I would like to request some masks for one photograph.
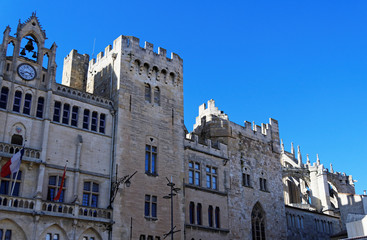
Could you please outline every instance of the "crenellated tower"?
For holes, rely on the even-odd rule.
[[[137,239],[142,235],[161,236],[169,231],[170,221],[169,201],[162,199],[168,192],[166,177],[175,182],[177,187],[182,189],[184,127],[183,122],[183,61],[177,54],[172,53],[171,58],[167,58],[166,50],[159,47],[157,53],[153,51],[153,44],[146,42],[144,47],[140,47],[139,39],[131,36],[120,36],[111,45],[106,47],[104,52],[100,52],[95,59],[90,60],[88,70],[86,88],[87,92],[112,99],[115,112],[114,151],[113,174],[118,166],[118,177],[137,172],[129,189],[124,189],[122,194],[118,194],[114,202],[114,206],[121,206],[114,211],[116,222],[113,235],[128,238],[130,233],[125,231],[130,224],[131,218],[135,220],[134,226],[133,239]],[[183,194],[179,193],[174,200],[174,223],[181,232],[176,235],[183,234],[183,220],[184,214],[182,204]],[[153,212],[152,208],[147,212],[144,208],[144,200],[151,208],[158,200],[157,209]]]

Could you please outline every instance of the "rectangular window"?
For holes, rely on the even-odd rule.
[[[65,124],[69,124],[70,109],[70,105],[68,104],[64,104],[63,111],[62,123]]]
[[[200,164],[195,162],[189,162],[189,183],[192,184],[197,185],[195,186],[200,186],[201,181],[200,174]]]
[[[100,114],[100,119],[99,132],[101,133],[105,133],[105,123],[106,115],[104,114]]]
[[[145,195],[145,208],[144,213],[146,217],[158,218],[157,217],[157,196]]]
[[[37,108],[36,117],[41,118],[43,117],[44,100],[44,98],[43,97],[39,97],[38,99]]]
[[[89,125],[90,111],[87,109],[84,110],[83,123],[83,129],[87,129],[87,130],[89,129]]]
[[[9,89],[6,87],[2,87],[0,98],[0,108],[5,109],[7,108],[7,104],[8,98]]]
[[[50,176],[49,178],[48,189],[47,200],[52,201],[54,201],[54,199],[58,192],[61,186],[62,176]],[[60,197],[58,201],[60,202],[64,202],[64,199],[66,188],[67,179],[65,177],[63,186]]]
[[[242,178],[243,186],[250,187],[251,187],[250,176],[249,174],[243,173]]]
[[[216,189],[217,189],[218,185],[217,187],[217,168],[209,166],[207,166],[206,169],[206,182],[207,188]]]
[[[10,195],[11,193],[12,187],[14,183],[14,180],[16,176],[16,172],[5,177],[4,178],[0,177],[0,194],[6,195]],[[22,175],[22,171],[19,171],[15,184],[13,194],[12,196],[19,196],[19,193]]]
[[[71,125],[77,127],[78,123],[78,113],[79,109],[78,106],[73,106],[72,110],[71,121]]]
[[[260,190],[265,191],[267,191],[267,184],[266,179],[262,178],[260,178]]]
[[[60,122],[61,105],[61,102],[57,101],[55,101],[54,106],[54,110],[53,121],[58,122]]]
[[[24,114],[30,115],[31,107],[31,105],[32,95],[27,93],[25,96],[23,111],[23,115]]]
[[[146,145],[145,163],[145,170],[146,174],[157,175],[156,167],[157,157],[157,147],[149,145]]]
[[[91,126],[91,130],[93,131],[97,131],[98,114],[97,112],[93,112],[92,115]]]
[[[84,182],[83,191],[83,195],[82,204],[83,206],[98,207],[99,188],[99,184],[98,184],[94,182]]]
[[[14,96],[13,111],[16,112],[20,112],[20,107],[22,95],[22,92],[18,91],[16,91]]]

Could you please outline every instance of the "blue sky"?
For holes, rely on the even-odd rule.
[[[309,152],[311,162],[316,161],[316,153],[320,154],[320,161],[328,167],[331,162],[335,170],[351,174],[357,181],[356,192],[360,194],[367,188],[366,157],[367,113],[366,109],[367,71],[367,2],[363,0],[345,1],[270,1],[144,1],[31,1],[1,0],[0,30],[10,25],[14,34],[19,18],[24,22],[35,9],[48,38],[45,46],[49,48],[54,41],[57,45],[57,82],[61,81],[63,58],[73,49],[92,55],[95,40],[95,56],[120,35],[132,35],[140,38],[141,46],[146,41],[153,43],[156,50],[160,46],[178,54],[184,59],[184,75],[185,125],[190,131],[198,113],[198,106],[210,99],[214,99],[218,108],[228,114],[230,120],[242,125],[245,120],[257,123],[268,122],[269,117],[278,119],[280,127],[280,135],[289,151],[291,142],[301,146],[304,162]]]

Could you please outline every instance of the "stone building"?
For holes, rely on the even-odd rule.
[[[46,34],[35,15],[19,25],[13,37],[10,33],[10,26],[5,29],[0,51],[0,168],[23,146],[25,151],[19,173],[0,179],[0,239],[45,239],[49,240],[72,239],[86,240],[117,239],[162,240],[170,233],[172,222],[175,239],[199,240],[210,239],[328,239],[346,232],[351,213],[365,215],[367,207],[365,196],[355,195],[353,177],[325,169],[320,162],[303,164],[300,149],[296,158],[293,146],[291,152],[285,151],[280,139],[278,121],[271,119],[261,126],[247,122],[242,126],[230,121],[227,115],[218,109],[213,100],[200,106],[193,132],[188,132],[184,124],[183,99],[183,60],[174,52],[169,59],[165,49],[158,47],[158,53],[153,52],[153,44],[146,42],[143,49],[136,37],[120,36],[94,59],[73,49],[65,58],[61,85],[56,82],[56,43],[46,48]],[[62,193],[59,201],[53,201],[60,188]],[[60,185],[65,167],[66,171],[65,185]]]

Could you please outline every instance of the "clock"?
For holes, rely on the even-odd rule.
[[[20,77],[25,80],[28,81],[33,80],[36,76],[36,71],[34,67],[28,64],[24,63],[18,66],[17,71]]]

